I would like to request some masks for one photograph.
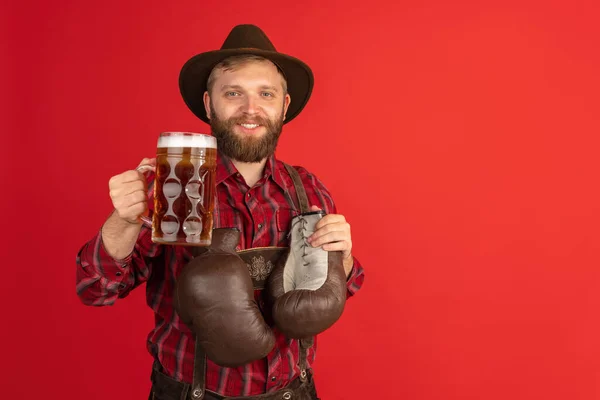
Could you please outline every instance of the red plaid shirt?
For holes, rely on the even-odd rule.
[[[132,254],[123,260],[115,260],[106,252],[99,232],[82,247],[77,257],[77,293],[84,304],[95,306],[113,305],[117,299],[126,297],[133,289],[146,282],[147,304],[154,310],[156,325],[148,336],[147,347],[152,356],[160,362],[165,373],[179,381],[192,382],[194,354],[194,339],[189,328],[181,322],[172,306],[172,296],[175,280],[182,268],[192,257],[188,247],[159,245],[151,242],[151,229],[143,226]],[[218,207],[215,213],[215,227],[237,227],[242,232],[238,249],[271,246],[288,246],[287,235],[291,219],[298,213],[296,191],[284,165],[273,156],[267,161],[263,176],[253,188],[249,188],[230,160],[219,154],[216,174]],[[289,339],[275,329],[276,345],[266,358],[235,368],[223,368],[207,359],[206,388],[225,396],[246,396],[275,391],[285,386],[299,375],[298,358],[299,350],[298,341]],[[310,205],[317,205],[329,213],[337,213],[333,200],[324,185],[304,168],[296,167],[304,184]],[[361,286],[364,278],[362,266],[355,258],[353,269],[348,279],[348,296],[352,296]],[[308,353],[308,365],[313,364],[317,345],[317,339]],[[149,200],[154,195],[150,189]]]

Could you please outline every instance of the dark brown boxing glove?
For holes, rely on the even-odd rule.
[[[185,266],[177,279],[174,296],[174,307],[181,319],[196,335],[208,358],[219,365],[227,367],[239,366],[264,357],[273,349],[275,342],[273,331],[265,322],[254,297],[253,284],[245,262],[236,254],[235,249],[239,241],[240,233],[238,229],[220,228],[213,230],[212,244],[205,252],[194,258]]]
[[[322,211],[302,213],[292,220],[290,235],[290,248],[281,258],[271,274],[267,285],[271,303],[273,304],[273,319],[275,324],[286,336],[296,339],[308,338],[324,331],[333,325],[341,317],[345,305],[347,288],[342,256],[340,251],[328,252],[320,248],[314,248],[305,241],[314,232],[316,223],[326,214]]]

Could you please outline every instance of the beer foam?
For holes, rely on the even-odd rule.
[[[186,147],[190,147],[217,148],[216,138],[212,136],[199,134],[195,135],[183,135],[183,131],[181,135],[169,136],[163,136],[159,137],[157,147],[160,148]]]

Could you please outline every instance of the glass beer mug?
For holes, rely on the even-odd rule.
[[[175,245],[202,246],[209,246],[212,240],[213,218],[215,200],[217,143],[213,136],[198,133],[184,132],[162,132],[158,139],[156,158],[154,189],[154,211],[151,219],[144,216],[140,217],[145,224],[152,228],[152,241],[156,243]],[[137,168],[141,172],[152,170],[151,166],[143,165]]]

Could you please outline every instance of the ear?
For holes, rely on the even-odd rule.
[[[203,100],[207,117],[209,119],[211,119],[210,106],[210,96],[208,92],[209,91],[205,91],[203,96]]]
[[[283,118],[285,120],[287,112],[289,105],[291,102],[291,96],[288,94],[286,94],[284,101]]]

